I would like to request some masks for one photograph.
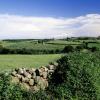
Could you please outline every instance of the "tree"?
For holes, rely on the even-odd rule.
[[[67,46],[65,46],[65,48],[63,50],[64,53],[67,53],[75,51],[74,50],[73,46],[69,45]]]

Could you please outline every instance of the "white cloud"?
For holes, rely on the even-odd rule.
[[[14,15],[4,14],[0,14],[0,37],[1,39],[10,38],[54,38],[60,38],[70,36],[99,36],[100,34],[100,14],[88,14],[84,16],[81,16],[73,18],[62,18],[44,17],[29,17]]]

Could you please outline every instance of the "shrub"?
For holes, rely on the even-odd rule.
[[[78,59],[74,59],[75,61],[72,60],[72,57],[73,57],[75,56],[70,57],[71,56],[65,56],[63,57],[56,62],[58,62],[58,66],[53,75],[52,76],[51,80],[50,81],[50,88],[49,88],[52,93],[54,93],[55,96],[60,96],[58,97],[66,99],[70,98],[69,100],[72,98],[74,98],[80,100],[95,100],[97,99],[96,90],[94,85],[92,81],[92,77],[90,75],[83,66],[78,64],[79,63],[75,63],[76,61]],[[64,94],[61,93],[64,92]],[[84,60],[83,57],[82,59]],[[53,82],[53,86],[52,84]]]
[[[29,91],[25,91],[21,89],[19,85],[12,84],[10,81],[10,76],[9,75],[7,76],[4,74],[0,74],[0,100],[50,100],[48,95],[47,95],[46,91],[43,91],[41,90],[37,92]]]
[[[88,42],[83,42],[83,47],[86,49],[88,49]]]
[[[46,91],[41,90],[37,92],[29,91],[23,91],[23,100],[50,100],[48,95],[47,95]]]
[[[91,52],[94,52],[100,50],[96,47],[92,47],[91,50]]]
[[[76,45],[76,49],[75,47],[76,51],[80,51],[85,48],[84,47],[83,45],[78,45],[77,47]]]
[[[10,76],[6,76],[5,74],[1,74],[0,77],[1,78],[0,81],[0,100],[22,100],[22,92],[19,86],[18,85],[14,85],[10,83]]]
[[[69,45],[67,46],[65,46],[65,48],[63,50],[64,53],[67,53],[75,51],[74,50],[73,46]]]

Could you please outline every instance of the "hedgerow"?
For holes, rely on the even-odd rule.
[[[99,64],[100,66],[100,62],[98,62],[99,58],[98,58],[99,56],[98,55],[97,59],[93,53],[88,54],[86,53],[80,53],[74,52],[76,53],[70,53],[70,54],[63,57],[57,61],[59,65],[58,65],[57,69],[56,69],[54,74],[53,74],[51,79],[50,82],[49,90],[53,93],[53,95],[57,97],[58,98],[64,98],[64,100],[67,99],[72,100],[72,98],[78,100],[97,100],[97,89],[95,85],[94,81],[96,78],[96,73],[93,73],[92,69],[97,69],[96,67],[99,67],[97,66],[96,66],[96,62],[94,61],[95,62],[91,61],[94,59],[97,60],[97,65],[98,65]],[[95,66],[91,66],[94,64]],[[98,70],[100,71],[100,67]],[[100,73],[99,71],[98,76]],[[99,52],[98,54],[100,54]]]

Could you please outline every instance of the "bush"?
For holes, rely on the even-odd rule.
[[[76,59],[73,60],[75,60],[73,64],[73,61],[70,60],[72,60],[69,56],[65,56],[63,57],[57,61],[59,65],[58,66],[53,75],[52,76],[51,80],[50,81],[50,88],[49,86],[50,91],[52,91],[56,97],[62,98],[66,99],[66,98],[70,100],[72,98],[74,98],[80,100],[95,100],[97,99],[96,90],[94,85],[92,81],[92,77],[90,75],[86,70],[87,69],[81,66],[83,65],[79,66],[76,62],[75,64]],[[64,94],[61,93],[64,92]],[[53,82],[53,86],[52,84]]]
[[[84,42],[83,40],[83,44],[82,44],[85,49],[88,49],[88,42]]]
[[[100,50],[96,47],[93,47],[90,49],[92,53],[93,52]]]
[[[25,91],[21,89],[19,85],[15,84],[17,85],[11,83],[10,80],[10,76],[6,76],[5,74],[0,74],[0,100],[50,100],[48,95],[47,95],[46,91],[43,91],[41,90],[37,92],[29,91]]]
[[[69,45],[67,46],[65,46],[64,50],[63,48],[63,53],[67,53],[75,51],[74,50],[73,46]]]
[[[23,99],[21,100],[50,100],[48,95],[47,95],[46,91],[43,91],[41,90],[37,92],[29,91],[23,91]]]
[[[18,49],[14,49],[4,48],[0,48],[0,54],[54,54],[61,53],[61,50],[57,49],[49,50],[47,50],[43,49],[45,50],[40,50],[28,49],[24,48]]]
[[[10,76],[6,76],[5,74],[1,74],[0,77],[1,78],[0,81],[0,100],[22,100],[22,92],[20,88],[20,86],[11,84],[10,81]]]
[[[76,51],[80,51],[84,49],[84,46],[82,45],[78,45],[80,46],[76,46],[75,50],[76,48]]]

